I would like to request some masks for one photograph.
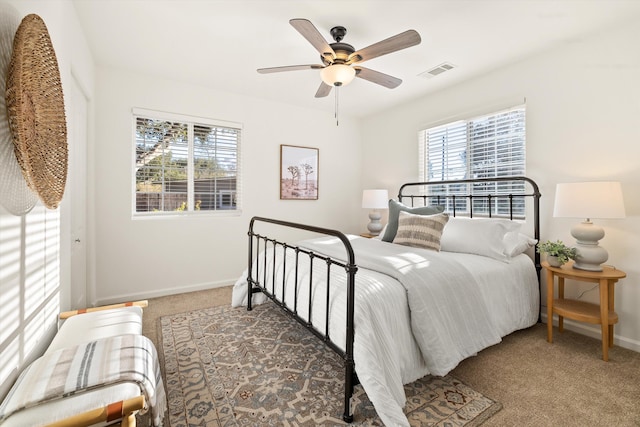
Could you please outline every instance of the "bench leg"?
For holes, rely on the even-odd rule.
[[[126,427],[136,427],[136,421],[135,414],[145,407],[145,399],[143,395],[123,401],[113,403],[104,407],[82,413],[53,423],[47,424],[47,427],[84,427],[107,421],[114,421],[122,417],[121,426]]]

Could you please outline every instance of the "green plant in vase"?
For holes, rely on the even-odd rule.
[[[576,248],[566,246],[561,240],[554,241],[549,241],[538,243],[536,251],[541,254],[545,254],[547,256],[547,260],[552,267],[559,267],[567,262],[571,259],[575,259],[577,253]]]

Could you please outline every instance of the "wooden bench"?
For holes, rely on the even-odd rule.
[[[138,384],[129,382],[106,385],[62,398],[44,402],[32,407],[15,412],[2,422],[3,427],[22,426],[77,426],[110,425],[119,420],[121,426],[132,427],[136,425],[136,413],[147,408],[147,403]],[[147,301],[139,301],[131,303],[125,303],[60,313],[61,327],[42,357],[51,353],[102,339],[126,335],[142,335],[142,308],[148,305]],[[11,390],[6,398],[8,399],[13,395]]]

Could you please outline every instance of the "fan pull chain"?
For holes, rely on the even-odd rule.
[[[335,112],[336,126],[339,126],[339,91],[340,85],[336,85],[335,88]]]

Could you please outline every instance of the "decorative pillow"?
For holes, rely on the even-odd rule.
[[[431,215],[441,213],[443,212],[444,208],[443,206],[410,207],[391,199],[389,202],[389,217],[385,232],[382,238],[383,241],[388,242],[393,242],[398,228],[398,222],[399,214],[401,211],[419,215]]]
[[[505,252],[504,238],[506,233],[514,231],[516,232],[520,229],[521,224],[510,220],[502,219],[483,219],[452,217],[448,222],[443,232],[441,240],[441,251],[456,252],[475,254],[489,257],[503,261],[508,261],[509,259]]]
[[[397,232],[393,242],[398,244],[434,250],[439,251],[442,232],[449,218],[449,214],[443,213],[428,216],[420,215],[416,215],[402,211],[400,211],[399,216]]]
[[[504,253],[508,258],[514,257],[526,251],[526,250],[535,246],[537,242],[537,240],[516,231],[511,231],[506,233],[503,240],[504,246]]]

